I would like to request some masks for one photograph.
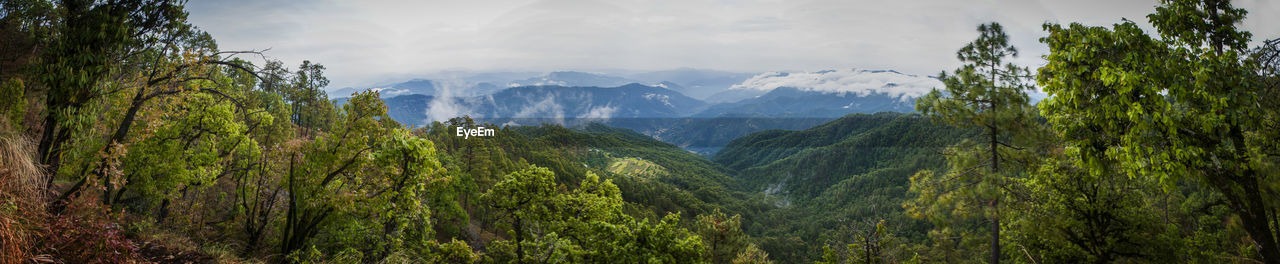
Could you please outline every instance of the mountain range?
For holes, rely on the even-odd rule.
[[[684,116],[706,107],[706,103],[663,88],[636,84],[629,84],[613,88],[548,86],[525,86],[509,88],[489,95],[464,97],[440,97],[425,95],[405,95],[385,99],[392,118],[411,126],[422,126],[431,121],[441,121],[460,116],[468,116],[488,122],[511,125],[536,125],[542,122],[562,123],[566,120],[606,120],[616,118],[668,118]]]
[[[452,90],[440,82],[427,79],[416,79],[379,88],[368,88],[380,92],[389,108],[390,115],[399,122],[416,127],[465,115],[483,122],[501,125],[534,125],[549,123],[571,126],[599,123],[632,130],[703,155],[712,155],[732,139],[754,132],[772,129],[804,130],[851,113],[913,112],[915,98],[940,85],[935,79],[887,71],[849,69],[791,73],[770,72],[748,76],[726,72],[690,69],[637,73],[627,77],[581,72],[554,72],[511,81],[522,74],[492,75],[488,77],[469,77],[472,85],[471,93]],[[688,96],[683,91],[710,96],[703,100]],[[333,92],[353,92],[359,89],[341,89]],[[492,92],[479,92],[475,89],[496,89]],[[494,82],[505,82],[503,89]]]
[[[382,96],[386,98],[403,95],[419,95],[440,96],[447,92],[449,96],[476,96],[492,94],[506,88],[526,86],[604,87],[615,87],[636,83],[667,88],[700,100],[716,103],[727,102],[710,96],[757,75],[753,73],[739,73],[688,68],[670,70],[645,72],[628,72],[613,74],[573,71],[558,71],[545,73],[527,72],[465,72],[457,71],[428,74],[423,77],[407,81],[358,87],[348,87],[331,90],[328,95],[332,98],[348,97],[353,93],[368,90],[380,91]]]

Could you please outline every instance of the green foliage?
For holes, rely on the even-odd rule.
[[[724,149],[716,154],[712,159],[718,163],[725,164],[728,168],[741,171],[748,168],[752,165],[767,164],[795,154],[805,149],[831,145],[846,139],[852,135],[857,135],[882,126],[899,118],[900,114],[886,112],[872,115],[857,114],[803,130],[799,133],[788,133],[782,130],[764,131],[750,134],[731,141]]]
[[[449,154],[445,166],[454,166],[470,179],[459,181],[459,192],[464,196],[472,196],[489,188],[505,174],[533,165],[546,168],[554,173],[556,184],[574,185],[583,180],[588,171],[615,182],[627,204],[623,208],[630,214],[655,221],[669,212],[680,212],[689,217],[719,209],[747,214],[768,207],[741,191],[735,181],[727,176],[727,170],[696,155],[673,146],[633,132],[596,125],[589,125],[577,131],[557,126],[513,127],[499,129],[494,137],[463,139],[453,135],[455,126],[475,126],[495,127],[490,124],[473,124],[468,118],[459,118],[446,123],[436,123],[424,130],[426,137],[438,143],[443,152]],[[619,160],[634,160],[653,170],[637,171],[610,169]],[[468,210],[473,217],[487,219],[483,210]]]
[[[1081,166],[1096,174],[1102,173],[1113,162],[1130,177],[1152,177],[1170,191],[1180,179],[1191,178],[1221,193],[1268,263],[1280,262],[1280,245],[1275,238],[1277,187],[1275,173],[1263,170],[1272,162],[1260,148],[1275,139],[1255,140],[1269,128],[1262,125],[1277,118],[1261,108],[1266,89],[1259,89],[1265,77],[1258,75],[1259,63],[1249,58],[1246,46],[1251,34],[1237,29],[1236,25],[1243,20],[1246,11],[1232,7],[1228,1],[1182,1],[1164,1],[1148,18],[1160,34],[1160,39],[1151,38],[1133,22],[1126,21],[1108,28],[1101,27],[1045,25],[1050,35],[1041,40],[1050,46],[1049,64],[1040,69],[1039,82],[1051,96],[1040,108],[1065,139],[1068,152],[1079,152]]]
[[[938,146],[953,142],[965,132],[931,124],[918,116],[889,113],[872,115],[851,115],[818,127],[779,135],[775,138],[748,136],[738,143],[729,145],[716,158],[729,157],[756,160],[761,163],[743,164],[739,176],[749,188],[757,190],[779,188],[771,192],[795,203],[801,203],[818,196],[830,187],[853,176],[891,167],[909,167],[913,165],[897,161],[908,160],[938,151]],[[759,134],[771,134],[775,132],[763,132]]]
[[[903,239],[885,246],[886,259],[906,260],[911,257],[912,249],[899,248],[925,238],[929,223],[906,217],[900,204],[907,200],[908,177],[922,169],[938,169],[945,165],[943,158],[936,155],[945,146],[976,133],[933,123],[919,115],[881,113],[873,115],[854,114],[817,127],[799,131],[762,131],[736,140],[716,157],[730,164],[738,159],[759,160],[760,164],[739,164],[747,167],[738,174],[752,189],[764,192],[773,207],[752,221],[744,222],[742,227],[772,259],[785,263],[809,262],[819,260],[823,253],[822,248],[829,247],[843,251],[852,241],[853,223],[884,219],[887,225],[895,227],[892,235]]]
[[[432,238],[429,208],[421,202],[433,187],[447,180],[440,175],[441,164],[437,161],[431,142],[413,135],[388,119],[385,108],[375,92],[366,92],[352,98],[338,115],[339,120],[332,125],[336,130],[302,146],[302,151],[291,158],[285,181],[288,193],[287,214],[283,228],[282,252],[291,252],[309,244],[312,238],[319,238],[328,247],[335,249],[354,248],[363,253],[366,260],[383,258],[409,244],[424,243]],[[376,233],[364,232],[368,229],[383,230]]]
[[[125,177],[117,179],[124,180],[120,192],[127,190],[147,201],[159,201],[174,198],[192,186],[211,186],[215,179],[236,165],[236,159],[255,159],[262,153],[257,143],[246,135],[247,129],[242,120],[237,120],[236,111],[231,103],[203,94],[195,94],[183,101],[162,121],[163,125],[143,139],[127,148],[127,153],[134,153],[123,158],[120,170]],[[123,195],[116,194],[114,199],[122,199]]]
[[[697,236],[677,226],[679,217],[673,214],[654,224],[649,224],[646,220],[638,221],[622,212],[623,201],[617,187],[608,180],[601,181],[598,176],[589,173],[576,190],[560,191],[553,181],[555,175],[546,168],[536,167],[511,173],[487,191],[481,198],[500,211],[502,224],[509,239],[490,243],[489,262],[564,262],[689,263],[703,262],[701,254],[703,246]]]
[[[1004,237],[1016,241],[1036,262],[1083,262],[1100,263],[1152,261],[1159,262],[1176,262],[1178,249],[1175,244],[1178,237],[1167,220],[1161,218],[1161,208],[1150,206],[1164,196],[1153,180],[1141,178],[1131,178],[1110,174],[1092,174],[1071,164],[1069,157],[1047,157],[1044,165],[1023,184],[1028,187],[1028,203],[1020,204],[1013,208],[1010,234]]]
[[[72,135],[92,127],[96,122],[94,115],[97,111],[94,103],[109,93],[110,86],[102,83],[106,77],[116,74],[131,74],[140,67],[131,68],[121,67],[124,60],[137,58],[129,56],[157,50],[163,36],[168,36],[167,41],[191,35],[190,25],[185,22],[186,14],[176,1],[143,1],[112,4],[81,0],[62,2],[57,8],[61,14],[55,20],[50,22],[50,38],[39,58],[32,66],[34,70],[33,82],[43,88],[46,114],[42,124],[44,131],[38,149],[42,163],[49,166],[54,173],[59,171],[62,152],[67,150],[63,144],[72,139]]]

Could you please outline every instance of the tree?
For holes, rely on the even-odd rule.
[[[78,195],[92,177],[100,179],[106,188],[103,201],[109,203],[116,200],[110,196],[116,187],[107,167],[107,158],[121,156],[116,145],[127,145],[138,115],[158,99],[194,90],[228,98],[230,91],[196,85],[190,82],[214,80],[223,66],[251,73],[249,67],[232,59],[236,55],[256,52],[219,52],[211,37],[188,24],[180,1],[161,0],[117,2],[106,2],[66,0],[54,6],[61,14],[46,21],[51,29],[48,43],[32,66],[33,87],[43,95],[45,110],[39,150],[42,163],[49,169],[45,188],[53,189],[53,180],[60,174],[71,176],[75,183],[59,196],[51,210],[58,211],[68,198]],[[100,158],[81,158],[73,170],[63,171],[64,157],[74,157],[77,151],[82,156],[91,156]],[[107,116],[119,122],[94,122]]]
[[[887,252],[894,243],[898,243],[898,238],[893,236],[890,230],[886,228],[884,219],[873,221],[871,218],[860,222],[855,222],[850,226],[853,231],[849,234],[852,243],[845,245],[843,249],[833,249],[828,245],[823,247],[823,254],[821,263],[835,264],[840,263],[894,263],[898,261]]]
[[[495,261],[527,263],[564,262],[581,263],[619,262],[624,263],[702,263],[704,248],[698,236],[678,226],[679,216],[671,213],[652,225],[648,220],[638,220],[622,213],[623,202],[619,189],[608,180],[602,180],[593,173],[588,173],[575,190],[559,191],[554,181],[555,175],[547,168],[533,167],[512,173],[489,189],[481,198],[499,212],[501,223],[506,226],[509,240],[495,241],[488,246],[488,257]]]
[[[430,186],[447,180],[440,176],[440,164],[435,158],[434,147],[430,141],[413,136],[386,115],[386,108],[376,92],[369,91],[353,96],[337,115],[338,121],[333,125],[335,131],[318,134],[314,140],[304,143],[289,159],[283,184],[286,189],[286,211],[282,229],[281,252],[288,255],[313,244],[309,242],[323,231],[336,252],[351,248],[359,248],[369,258],[385,257],[413,239],[430,238],[429,209],[420,203]],[[376,247],[359,241],[372,240],[369,236],[388,241],[390,247]],[[357,232],[371,226],[382,232]]]
[[[1258,60],[1248,57],[1247,44],[1252,34],[1236,29],[1247,12],[1235,8],[1227,1],[1166,0],[1148,18],[1160,34],[1160,40],[1149,36],[1132,21],[1125,21],[1108,28],[1100,27],[1045,25],[1050,35],[1041,40],[1050,46],[1049,63],[1040,70],[1039,82],[1051,96],[1040,106],[1055,128],[1061,132],[1071,150],[1080,152],[1089,170],[1103,170],[1104,161],[1115,160],[1129,177],[1152,177],[1167,186],[1185,177],[1196,179],[1221,193],[1254,242],[1265,263],[1280,263],[1280,250],[1273,226],[1277,224],[1276,172],[1268,169],[1274,163],[1260,148],[1275,138],[1264,138],[1268,125],[1278,118],[1264,107],[1266,91],[1261,81]],[[1100,135],[1089,133],[1098,129],[1107,133]]]
[[[284,92],[284,97],[293,107],[293,115],[292,120],[294,124],[309,131],[314,130],[325,131],[333,121],[333,104],[329,100],[324,89],[330,82],[323,74],[325,67],[305,60],[299,67],[298,71],[293,76],[292,83]]]
[[[514,240],[515,261],[526,261],[526,237],[529,233],[528,226],[534,223],[539,223],[542,218],[552,216],[551,209],[556,192],[553,173],[544,168],[533,168],[533,169],[514,172],[488,190],[482,198],[489,203],[490,207],[502,212],[503,219],[511,228],[507,235]]]
[[[717,209],[716,211],[698,216],[695,225],[695,229],[702,238],[707,247],[707,255],[709,260],[714,263],[727,263],[731,261],[750,245],[747,235],[741,229],[741,215],[735,215],[731,218]]]
[[[122,158],[121,166],[113,166],[109,162],[99,165],[101,175],[122,174],[104,178],[103,203],[110,204],[123,198],[127,189],[148,201],[165,201],[159,208],[160,212],[159,220],[167,216],[167,203],[180,193],[185,193],[191,188],[212,185],[215,180],[247,166],[236,161],[257,160],[261,150],[255,141],[249,138],[244,120],[238,118],[236,107],[231,103],[206,94],[195,94],[177,102],[170,108],[172,119],[161,119],[163,125],[135,144],[128,145],[126,153],[133,153]],[[120,183],[111,183],[111,179],[115,179]]]
[[[1039,169],[1032,173],[1023,183],[1028,190],[1027,201],[1012,209],[1009,236],[1032,262],[1049,263],[1104,263],[1127,262],[1178,262],[1177,254],[1185,250],[1175,246],[1177,238],[1177,219],[1161,221],[1161,215],[1166,216],[1156,204],[1169,202],[1160,200],[1162,191],[1153,180],[1142,178],[1131,178],[1120,175],[1112,162],[1109,169],[1094,173],[1079,166],[1080,157],[1058,151],[1046,154]],[[1213,249],[1192,247],[1207,252]]]
[[[168,0],[134,1],[125,2],[114,5],[87,0],[63,0],[57,6],[63,13],[52,24],[53,31],[50,42],[35,67],[35,80],[44,90],[46,113],[42,125],[42,133],[38,148],[41,163],[48,167],[50,174],[46,188],[50,188],[54,176],[59,172],[64,143],[71,139],[73,134],[90,126],[94,120],[91,116],[93,103],[112,91],[100,83],[109,75],[120,73],[118,66],[120,62],[152,47],[170,33],[186,30],[185,15],[177,1]]]
[[[946,86],[945,92],[935,89],[917,101],[917,110],[934,120],[961,128],[981,130],[983,138],[979,140],[967,140],[949,148],[948,163],[951,169],[945,174],[939,175],[929,171],[922,171],[911,178],[911,191],[920,194],[917,199],[906,204],[908,212],[918,217],[930,217],[936,220],[947,214],[968,217],[975,213],[989,221],[989,263],[999,263],[1001,256],[1000,241],[1001,219],[1000,207],[1015,190],[1011,187],[1012,179],[1022,174],[1019,164],[1006,162],[1025,159],[1028,134],[1035,126],[1034,115],[1028,102],[1026,91],[1031,89],[1028,69],[1005,62],[1005,58],[1017,57],[1017,50],[1008,43],[1008,38],[998,23],[979,25],[980,37],[957,52],[957,57],[966,64],[951,74],[944,72],[939,77]],[[960,212],[965,210],[981,210],[978,212]]]

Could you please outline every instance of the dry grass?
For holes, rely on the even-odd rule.
[[[42,205],[39,198],[38,186],[43,175],[36,162],[34,145],[28,138],[15,134],[0,133],[0,197],[7,201],[23,203],[19,206],[25,206],[37,207]]]
[[[31,258],[33,234],[38,231],[32,229],[33,219],[39,219],[44,213],[43,204],[39,196],[39,180],[42,174],[34,158],[34,147],[30,140],[15,133],[8,133],[6,128],[0,126],[0,264],[20,263]]]

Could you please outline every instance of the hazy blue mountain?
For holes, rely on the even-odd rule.
[[[903,74],[895,71],[851,69],[793,73],[765,73],[752,76],[727,72],[691,69],[633,73],[624,75],[653,85],[629,84],[606,86],[634,80],[611,75],[566,71],[543,74],[529,73],[443,73],[432,76],[450,80],[453,89],[461,82],[470,88],[449,91],[453,98],[437,97],[443,87],[438,81],[417,79],[380,88],[390,109],[391,116],[402,123],[418,126],[427,124],[431,120],[441,120],[464,115],[495,124],[528,125],[551,123],[572,126],[595,122],[628,129],[702,155],[713,155],[733,139],[752,133],[771,129],[802,130],[827,122],[851,113],[912,112],[914,97],[932,87],[934,79]],[[719,90],[707,98],[720,103],[709,104],[686,95],[682,91],[707,92]],[[528,85],[507,87],[522,84],[574,84],[570,85]],[[594,86],[572,86],[580,84],[598,84]]]
[[[470,93],[467,93],[467,95],[482,95],[491,94],[495,92],[499,91],[505,88],[505,87],[493,83],[487,82],[481,82],[471,86]]]
[[[571,87],[615,87],[633,83],[638,83],[663,87],[700,100],[705,99],[714,103],[736,101],[747,97],[734,97],[712,96],[756,75],[751,73],[737,73],[721,71],[685,68],[671,70],[640,72],[624,72],[615,74],[572,71],[557,71],[548,73],[528,72],[490,72],[446,71],[424,74],[421,78],[399,83],[385,84],[337,89],[330,92],[330,97],[335,98],[347,97],[353,93],[373,89],[383,91],[384,97],[391,97],[410,94],[431,95],[439,95],[442,82],[450,84],[451,94],[458,96],[474,96],[490,94],[510,87],[551,85]]]
[[[694,115],[694,117],[786,117],[809,118],[834,118],[853,113],[899,112],[914,112],[914,99],[904,99],[881,93],[876,93],[861,95],[851,92],[837,92],[805,91],[790,87],[781,87],[768,92],[762,95],[736,102],[713,105],[706,110]]]
[[[510,87],[533,86],[597,87],[614,87],[641,82],[620,77],[602,74],[567,71],[560,71],[543,74],[524,72],[483,72],[479,73],[461,72],[443,72],[425,75],[429,77],[385,85],[376,85],[364,87],[350,87],[333,90],[329,93],[331,98],[339,98],[348,97],[353,93],[369,90],[380,91],[384,99],[403,95],[418,95],[437,96],[442,95],[445,88],[452,89],[448,94],[462,97],[488,95]],[[655,84],[660,82],[646,82]]]
[[[507,86],[517,87],[520,86],[550,86],[581,87],[615,87],[633,83],[641,83],[637,81],[620,77],[602,74],[571,71],[558,71],[539,76],[511,82]]]
[[[411,94],[434,95],[436,94],[437,85],[432,80],[418,79],[396,84],[388,88],[384,88],[380,90],[380,94],[384,97],[392,97],[402,95]]]
[[[406,124],[423,125],[430,121],[465,115],[494,124],[531,125],[550,123],[572,126],[595,122],[632,130],[702,155],[711,155],[734,139],[755,132],[773,129],[802,130],[827,122],[851,113],[913,112],[913,98],[937,81],[931,78],[908,75],[893,71],[849,69],[794,73],[764,73],[748,77],[744,74],[691,69],[626,74],[654,85],[628,84],[610,88],[602,86],[530,85],[504,88],[512,84],[612,84],[633,80],[610,75],[565,71],[548,73],[503,84],[493,83],[525,75],[530,73],[452,74],[450,78],[462,78],[471,83],[471,93],[451,92],[456,98],[439,98],[431,93],[438,84],[428,80],[418,80],[389,86],[383,93],[407,91],[415,94],[387,98],[392,117]],[[734,86],[710,95],[708,99],[723,103],[708,104],[685,95],[681,91],[697,91],[684,83],[704,84],[698,88]]]
[[[738,73],[722,71],[687,68],[678,68],[680,69],[636,73],[623,76],[648,83],[670,82],[681,85],[680,89],[669,88],[691,97],[714,103],[729,102],[728,100],[721,100],[713,95],[727,90],[732,86],[740,83],[757,74],[751,73]]]
[[[664,141],[700,155],[708,156],[714,153],[731,140],[753,132],[772,129],[805,129],[829,121],[834,118],[809,118],[729,117],[703,118],[687,117],[694,112],[705,108],[707,104],[666,88],[636,84],[613,88],[546,86],[530,86],[509,88],[486,96],[459,97],[449,99],[417,94],[399,96],[385,99],[391,117],[399,122],[415,126],[427,125],[429,121],[464,115],[468,115],[482,122],[511,125],[535,125],[550,123],[572,126],[599,123],[632,130],[649,137]]]
[[[872,113],[888,111],[899,112],[914,112],[914,99],[941,85],[939,81],[932,77],[911,75],[889,70],[836,69],[811,72],[771,72],[759,74],[734,85],[729,89],[712,96],[733,102],[718,104],[694,116],[697,117],[838,117],[853,113]]]
[[[330,98],[345,98],[354,93],[373,89],[380,91],[384,99],[403,95],[415,94],[419,95],[436,96],[446,88],[451,89],[450,94],[454,96],[474,96],[490,94],[509,87],[508,84],[518,80],[523,80],[536,77],[544,74],[536,72],[479,72],[457,71],[443,71],[423,75],[419,78],[401,82],[396,82],[358,87],[347,87],[333,90],[328,93]]]
[[[388,98],[403,95],[415,94],[422,95],[436,95],[438,86],[434,81],[425,79],[414,79],[412,80],[390,85],[358,88],[350,87],[334,90],[329,92],[329,98],[343,98],[350,97],[352,94],[369,90],[379,91],[382,98]]]
[[[731,103],[753,98],[763,95],[770,92],[766,90],[746,89],[727,89],[729,90],[724,90],[707,97],[705,100],[710,103],[717,103],[721,104],[726,103]]]
[[[705,103],[674,91],[658,87],[642,85],[633,83],[614,88],[546,86],[529,86],[512,88],[493,94],[490,106],[475,110],[481,117],[498,118],[599,118],[603,119],[616,118],[665,118],[685,116],[704,107]]]
[[[706,103],[664,88],[637,84],[629,84],[613,88],[548,86],[526,86],[509,88],[490,95],[448,98],[420,95],[406,95],[386,99],[391,117],[402,123],[417,126],[427,124],[428,120],[439,120],[465,115],[488,122],[502,124],[536,125],[542,122],[555,122],[560,123],[592,120],[597,121],[621,118],[676,118],[688,115],[705,107]]]
[[[489,83],[505,87],[507,84],[517,80],[527,79],[545,74],[544,72],[477,72],[455,71],[447,71],[426,75],[427,78],[442,79],[460,79],[469,83]]]

